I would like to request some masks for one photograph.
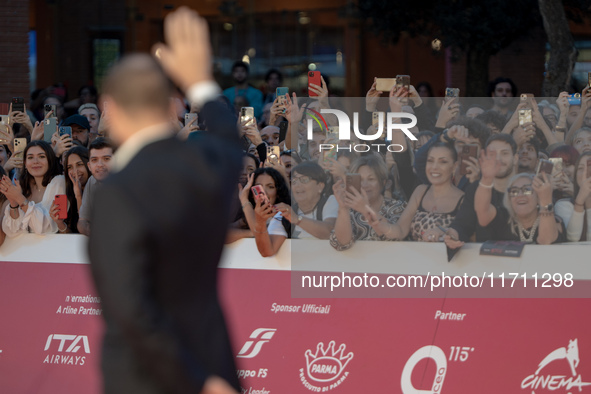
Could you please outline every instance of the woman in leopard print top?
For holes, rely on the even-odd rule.
[[[458,164],[457,152],[454,147],[446,143],[440,142],[431,146],[427,154],[426,175],[431,185],[420,185],[414,191],[406,208],[396,223],[386,223],[377,216],[371,215],[370,224],[374,229],[386,239],[399,240],[405,239],[410,232],[412,240],[433,242],[441,239],[444,234],[438,226],[447,228],[451,223],[462,202],[464,193],[453,184],[453,175]]]

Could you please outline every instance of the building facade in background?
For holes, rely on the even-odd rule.
[[[264,75],[269,68],[282,70],[285,85],[298,93],[304,93],[307,82],[306,72],[313,68],[330,77],[330,92],[340,96],[356,97],[365,95],[375,77],[393,77],[398,74],[410,74],[413,85],[425,80],[432,85],[435,95],[441,96],[447,86],[463,89],[465,85],[465,64],[462,58],[455,59],[448,49],[433,50],[432,41],[435,37],[402,38],[396,45],[387,44],[369,32],[348,12],[350,0],[301,0],[296,2],[283,0],[84,0],[24,0],[8,1],[3,9],[7,17],[3,26],[3,39],[0,43],[3,60],[0,64],[0,103],[9,102],[11,97],[23,95],[28,103],[31,91],[56,84],[64,85],[69,99],[75,98],[81,85],[91,84],[98,87],[109,66],[124,53],[149,51],[154,43],[161,40],[163,20],[167,13],[180,5],[187,5],[206,17],[210,24],[215,60],[215,76],[223,88],[233,85],[230,73],[232,63],[237,60],[249,61],[251,68],[251,85],[264,89]],[[540,28],[490,59],[490,79],[503,75],[517,82],[520,91],[540,94],[547,48],[545,33]],[[580,54],[574,75],[577,85],[586,82],[586,73],[591,70],[591,26],[572,25],[572,31]]]

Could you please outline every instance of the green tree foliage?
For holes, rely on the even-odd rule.
[[[517,39],[524,36],[534,28],[542,25],[537,0],[435,0],[413,1],[385,0],[358,0],[358,17],[369,21],[369,27],[374,33],[390,42],[395,43],[400,39],[402,33],[406,32],[412,36],[423,35],[432,38],[439,38],[445,47],[449,47],[462,52],[466,55],[467,67],[466,96],[481,96],[485,94],[488,81],[488,65],[490,57],[509,45]]]

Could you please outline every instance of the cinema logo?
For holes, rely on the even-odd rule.
[[[581,375],[577,373],[576,369],[580,363],[578,347],[578,339],[569,340],[568,347],[562,347],[555,350],[550,353],[539,363],[538,368],[534,374],[528,376],[522,381],[521,388],[529,390],[534,394],[536,389],[538,393],[548,391],[564,390],[564,392],[569,392],[573,387],[577,388],[580,393],[583,387],[591,386],[591,382],[583,382]],[[570,368],[571,375],[553,375],[540,373],[550,364],[556,361],[566,362]],[[553,363],[556,365],[559,363]]]
[[[403,394],[437,394],[441,392],[447,370],[447,360],[444,352],[438,346],[424,346],[416,351],[408,360],[404,367],[401,378],[401,386]],[[420,390],[415,388],[412,383],[411,378],[413,371],[417,364],[425,358],[430,358],[435,362],[436,368],[436,373],[434,377],[431,389],[427,390]]]
[[[84,354],[91,354],[88,337],[83,335],[52,334],[48,336],[44,350],[46,352],[51,352],[45,358],[43,362],[45,364],[75,365],[80,366],[85,364],[86,357]]]
[[[349,372],[345,370],[348,364],[353,358],[354,355],[352,351],[345,355],[346,344],[341,344],[335,351],[336,342],[331,340],[325,350],[323,342],[318,343],[315,354],[309,349],[305,351],[306,365],[306,369],[300,368],[300,379],[303,385],[312,392],[325,392],[335,389],[345,381],[349,374]]]
[[[386,141],[391,141],[393,131],[402,131],[411,140],[418,140],[409,129],[417,125],[417,117],[413,114],[401,112],[388,112],[384,118],[384,113],[379,112],[378,119],[377,130],[375,134],[362,134],[359,130],[359,116],[358,112],[353,112],[353,131],[356,137],[361,141],[377,141],[386,130]],[[331,114],[336,116],[338,121],[338,141],[347,141],[351,140],[351,123],[349,117],[345,112],[334,109],[320,109],[320,112],[309,109],[310,115],[312,119],[307,119],[307,136],[308,140],[313,139],[313,134],[314,120],[323,130],[323,126],[328,132],[328,126],[322,114]],[[340,144],[323,143],[319,145],[320,152],[336,149],[336,151],[344,151],[367,152],[374,148],[379,152],[383,148],[390,152],[400,152],[404,150],[403,146],[399,144],[369,144],[365,143],[344,145]],[[409,119],[410,123],[398,123],[394,121],[403,119]]]

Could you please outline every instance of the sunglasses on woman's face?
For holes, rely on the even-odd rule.
[[[531,184],[529,185],[525,185],[521,187],[513,187],[509,188],[507,193],[511,198],[519,196],[521,193],[525,196],[532,195],[533,193],[533,189]]]
[[[306,176],[301,176],[297,177],[293,177],[292,180],[292,184],[297,184],[298,182],[302,184],[306,184],[310,182],[312,180],[310,177]]]

